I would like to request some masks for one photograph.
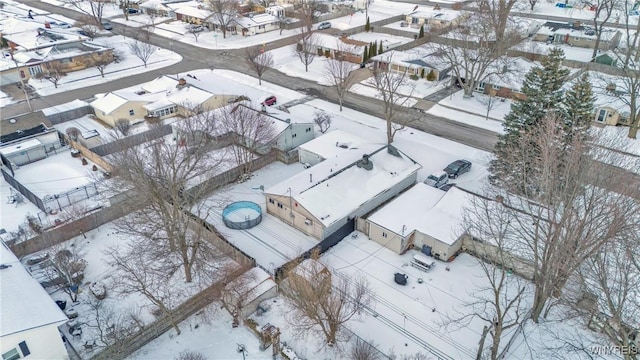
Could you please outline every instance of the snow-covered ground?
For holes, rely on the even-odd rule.
[[[588,3],[584,3],[579,1],[570,1],[569,4],[575,5],[575,7],[569,8],[561,8],[556,6],[556,4],[566,4],[562,1],[537,1],[533,11],[531,11],[527,3],[521,3],[521,7],[517,10],[527,13],[532,13],[542,15],[565,17],[578,20],[592,20],[594,17],[594,11],[589,9]],[[613,23],[624,23],[625,19],[624,11],[620,10],[615,10],[609,21]],[[636,24],[638,23],[640,16],[629,16],[629,24]],[[602,11],[599,17],[603,18],[606,12]]]
[[[510,112],[511,100],[497,97],[493,97],[491,108],[487,117],[487,112],[489,97],[483,94],[475,93],[473,97],[465,98],[463,89],[442,100],[438,104],[426,111],[428,113],[489,130],[499,133],[503,133],[503,118]]]
[[[89,2],[81,1],[74,1],[72,6],[70,2],[55,0],[42,0],[42,1],[56,6],[65,8],[86,14],[92,14],[91,8],[91,4]],[[107,2],[102,9],[102,16],[105,20],[122,14],[122,10],[121,10],[116,2]]]
[[[16,102],[14,99],[7,94],[3,92],[0,91],[0,107],[2,107]]]
[[[98,37],[92,41],[98,44],[113,47],[115,52],[120,54],[121,58],[119,62],[108,65],[105,70],[104,79],[97,69],[92,67],[82,70],[69,73],[60,80],[57,87],[48,80],[31,78],[28,84],[35,89],[39,95],[44,96],[84,87],[98,84],[165,67],[180,62],[183,58],[178,54],[169,50],[160,48],[150,57],[146,68],[141,60],[132,54],[128,44],[134,41],[129,38],[125,38],[121,36],[112,36],[108,37]]]

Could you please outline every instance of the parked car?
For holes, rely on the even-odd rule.
[[[458,176],[470,171],[472,163],[466,160],[456,160],[450,164],[443,170],[447,173],[450,178],[457,178]]]
[[[106,30],[113,30],[113,26],[109,21],[103,20],[101,23],[103,29]]]
[[[430,186],[432,186],[438,188],[448,182],[448,175],[446,172],[442,171],[441,172],[437,172],[428,176],[424,183]]]
[[[272,96],[274,95],[267,97],[262,103],[262,104],[267,106],[271,106],[275,104],[276,104],[277,100],[276,96]]]
[[[447,191],[451,189],[452,187],[456,186],[456,183],[448,183],[439,187],[440,190]]]
[[[327,21],[320,23],[317,28],[318,30],[322,30],[331,28],[331,23]]]
[[[127,11],[129,14],[136,14],[140,13],[140,10],[133,8],[128,8]]]
[[[50,26],[55,27],[67,29],[73,27],[69,24],[64,22],[56,21],[49,21]]]
[[[201,25],[197,25],[193,24],[189,26],[189,31],[194,33],[196,32],[200,32],[204,31],[204,27]]]

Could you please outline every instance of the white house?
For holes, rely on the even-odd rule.
[[[426,254],[442,260],[447,260],[460,250],[465,230],[461,225],[464,207],[472,195],[454,186],[446,192],[422,183],[418,183],[367,218],[367,232],[370,239],[398,253],[402,253],[412,247],[420,249]]]
[[[308,169],[265,190],[267,212],[303,232],[320,240],[338,240],[354,230],[355,218],[368,213],[405,189],[415,183],[418,170],[422,167],[412,159],[391,145],[385,145],[372,152],[358,150],[328,159]],[[354,161],[356,154],[360,159]]]
[[[20,130],[0,137],[0,152],[12,163],[19,166],[27,164],[47,157],[48,153],[53,152],[62,147],[58,133],[55,128],[49,128],[42,124],[37,126],[29,129]]]
[[[405,73],[409,76],[414,75],[423,78],[427,78],[432,71],[434,79],[438,81],[442,80],[448,76],[452,68],[448,62],[442,60],[435,49],[425,46],[421,46],[403,51],[391,50],[370,58],[376,68],[387,69],[400,73]]]
[[[3,360],[11,360],[24,358],[31,359],[69,359],[58,327],[69,320],[44,289],[28,272],[13,253],[1,242],[0,247],[0,352]]]
[[[240,32],[244,36],[248,36],[267,32],[279,29],[280,27],[280,21],[278,17],[268,13],[264,13],[262,14],[258,14],[235,18],[234,22],[237,26],[236,30]]]
[[[328,132],[312,140],[298,146],[299,162],[303,164],[315,165],[327,159],[332,159],[344,153],[351,153],[356,156],[353,161],[357,160],[361,155],[361,150],[369,151],[373,151],[380,147],[380,144],[372,144],[357,136],[342,130],[337,129]]]

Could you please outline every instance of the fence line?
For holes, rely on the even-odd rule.
[[[45,212],[47,211],[45,205],[41,199],[23,185],[16,179],[7,172],[4,167],[1,169],[4,180],[12,186],[13,188],[17,190],[24,196],[41,210]]]
[[[112,166],[100,156],[80,143],[72,140],[69,140],[71,147],[79,151],[83,157],[87,159],[96,164],[107,171],[112,171]]]
[[[124,138],[95,147],[90,150],[100,156],[104,156],[136,146],[162,137],[172,133],[172,129],[171,125],[162,125],[164,126],[157,127],[138,134],[128,136]]]

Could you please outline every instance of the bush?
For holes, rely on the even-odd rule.
[[[434,81],[436,80],[436,76],[434,71],[433,70],[429,70],[431,71],[427,74],[426,79],[429,81]]]
[[[412,80],[418,80],[419,78],[417,75],[413,74],[410,76],[411,81]]]
[[[182,352],[174,359],[177,360],[206,360],[205,356],[199,353],[187,350],[186,350]]]

